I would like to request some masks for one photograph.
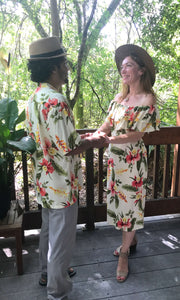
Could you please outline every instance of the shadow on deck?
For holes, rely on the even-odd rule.
[[[156,299],[161,300],[180,300],[180,215],[169,215],[164,217],[145,218],[145,226],[143,230],[138,231],[138,245],[136,253],[129,257],[130,275],[126,282],[121,284],[115,281],[115,273],[117,262],[117,258],[112,255],[113,251],[119,244],[121,240],[121,232],[116,231],[113,227],[107,226],[106,223],[97,223],[95,231],[83,231],[82,226],[78,225],[77,230],[77,239],[75,251],[71,265],[76,269],[77,274],[73,279],[73,289],[68,300],[152,300]],[[0,300],[46,300],[46,288],[38,286],[39,272],[38,250],[39,230],[25,231],[25,240],[23,247],[24,275],[20,276],[16,275],[15,254],[15,243],[13,239],[0,239]]]

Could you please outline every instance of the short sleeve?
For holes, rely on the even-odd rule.
[[[40,124],[42,124],[43,128],[41,128],[41,134],[45,128],[46,134],[44,131],[44,139],[45,143],[48,143],[48,135],[49,137],[49,143],[58,149],[59,152],[63,155],[72,150],[79,145],[81,140],[80,136],[75,129],[74,124],[74,120],[72,112],[64,96],[54,95],[54,98],[49,98],[47,102],[43,104],[43,108],[40,113],[40,117],[42,121]],[[43,147],[47,147],[44,144]]]

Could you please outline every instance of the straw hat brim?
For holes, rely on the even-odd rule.
[[[145,66],[149,72],[151,79],[151,83],[153,87],[155,80],[155,67],[152,59],[150,55],[142,48],[136,45],[132,44],[125,44],[127,45],[123,45],[116,49],[115,54],[115,59],[118,70],[120,73],[120,68],[122,64],[122,62],[126,57],[132,55],[130,54],[134,54],[136,55],[143,61]]]

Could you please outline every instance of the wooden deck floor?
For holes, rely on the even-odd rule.
[[[105,223],[97,225],[95,231],[91,232],[83,231],[78,225],[76,247],[71,265],[76,269],[77,274],[73,279],[73,290],[69,296],[69,300],[153,300],[180,300],[180,214],[178,216],[151,220],[146,218],[144,229],[138,232],[138,246],[137,251],[134,255],[130,256],[129,262],[130,268],[130,275],[127,281],[121,284],[115,281],[115,273],[117,258],[112,255],[114,248],[117,247],[121,240],[121,233],[117,231],[112,227],[106,225]],[[38,258],[38,240],[39,236],[38,231],[27,231],[24,245],[23,246],[24,275],[20,276],[16,275],[15,255],[15,243],[13,239],[0,239],[0,300],[46,300],[46,288],[38,286],[39,271]]]

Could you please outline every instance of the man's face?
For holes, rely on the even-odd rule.
[[[59,64],[59,66],[57,66],[57,74],[59,82],[61,85],[67,83],[68,79],[68,69],[67,60],[65,59],[64,61]]]

